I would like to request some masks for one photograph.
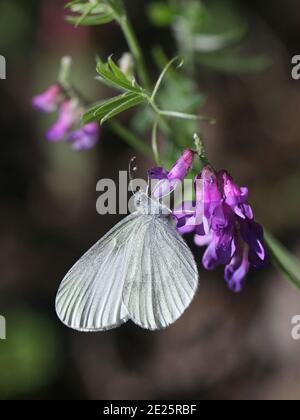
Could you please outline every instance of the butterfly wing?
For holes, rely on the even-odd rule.
[[[58,316],[65,325],[76,330],[89,332],[98,331],[103,331],[117,327],[128,320],[128,313],[122,302],[122,292],[124,284],[127,265],[126,246],[128,239],[141,222],[140,217],[135,213],[126,218],[118,224],[106,235],[98,242],[80,259],[66,275],[61,284],[56,299],[56,311]]]
[[[198,270],[192,252],[173,226],[164,217],[145,217],[134,238],[134,242],[129,247],[131,251],[129,257],[130,263],[128,267],[123,294],[123,302],[131,320],[141,327],[146,329],[155,330],[165,328],[176,321],[190,304],[196,292],[198,284]]]

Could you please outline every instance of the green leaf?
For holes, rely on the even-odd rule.
[[[247,26],[245,25],[240,27],[232,29],[227,32],[219,34],[206,34],[204,33],[200,34],[196,34],[193,38],[193,44],[194,50],[202,53],[218,51],[222,50],[240,41],[247,32]]]
[[[78,22],[78,17],[74,16],[67,16],[66,19],[67,22],[77,25],[85,26],[89,26],[100,25],[112,22],[114,18],[113,14],[109,13],[105,13],[107,14],[86,16],[83,20],[79,21]]]
[[[144,101],[144,97],[135,93],[127,92],[127,93],[120,95],[102,102],[95,105],[84,114],[83,119],[83,123],[88,123],[94,121],[100,121],[102,124],[115,116],[128,109],[138,105]]]
[[[108,60],[108,62],[110,69],[115,76],[118,80],[122,81],[125,85],[129,83],[130,88],[132,85],[133,79],[124,74],[115,62],[113,60],[111,55]]]
[[[160,112],[160,115],[162,115],[166,117],[173,118],[188,120],[193,121],[202,121],[207,122],[211,124],[215,124],[216,122],[216,120],[210,117],[200,115],[183,113],[182,112],[170,111],[165,111],[165,110]]]
[[[282,244],[268,232],[265,231],[265,240],[269,250],[272,259],[275,265],[282,273],[292,285],[298,289],[300,289],[300,261]]]
[[[65,7],[71,10],[75,15],[67,16],[66,19],[67,21],[77,26],[82,25],[98,25],[105,24],[117,19],[116,11],[113,6],[113,2],[111,3],[107,0],[98,0],[98,2],[93,2],[88,1],[84,2],[75,0],[68,3]]]
[[[126,76],[114,62],[111,57],[110,57],[107,63],[103,63],[99,58],[96,69],[99,75],[102,82],[109,86],[117,89],[122,90],[133,92],[138,94],[142,94],[144,92],[142,87],[138,85],[135,79],[131,79]]]
[[[82,118],[84,123],[88,123],[93,121],[97,121],[99,120],[98,116],[102,114],[104,111],[104,114],[111,111],[113,108],[118,106],[125,101],[129,100],[129,99],[135,95],[135,94],[124,93],[124,94],[117,96],[107,100],[102,101],[97,103],[92,107],[84,114]]]
[[[107,121],[111,119],[117,115],[144,102],[144,98],[140,97],[141,96],[136,95],[136,97],[129,100],[121,104],[103,117],[101,121],[101,124],[103,124]]]
[[[71,7],[80,3],[82,3],[82,0],[72,0],[74,1],[69,1],[65,6],[66,10],[68,8],[72,8]]]
[[[88,19],[89,14],[91,14],[94,9],[95,9],[96,5],[91,3],[91,4],[86,7],[81,16],[79,16],[76,22],[76,26],[78,26],[84,22],[87,17]]]

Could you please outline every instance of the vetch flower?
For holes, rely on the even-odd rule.
[[[182,234],[190,233],[195,231],[196,223],[196,217],[195,213],[196,201],[187,201],[185,202],[184,202],[173,210],[173,216],[175,220],[176,218],[177,224],[177,230]],[[202,229],[200,233],[202,234]]]
[[[244,282],[247,275],[251,266],[249,260],[248,256],[249,248],[247,245],[240,242],[238,247],[231,261],[225,268],[225,279],[230,289],[236,292],[240,292],[243,288]]]
[[[91,148],[98,142],[100,128],[98,123],[90,123],[85,125],[77,130],[71,133],[69,137],[69,140],[72,145],[73,149],[78,151],[81,150],[86,150]]]
[[[78,104],[78,101],[74,100],[68,100],[63,102],[61,106],[59,111],[59,115],[57,120],[48,130],[46,136],[49,141],[59,141],[66,140],[69,136],[71,132],[73,127],[80,119],[82,113],[81,109]]]
[[[176,187],[185,177],[191,168],[193,161],[194,153],[191,149],[187,149],[177,161],[170,171],[166,171],[163,167],[155,167],[149,170],[149,175],[150,179],[155,179],[160,181],[156,186],[153,192],[155,197],[161,197],[167,194],[169,194],[176,189]]]
[[[253,211],[248,201],[248,191],[246,187],[240,188],[229,174],[224,170],[217,173],[207,165],[195,179],[196,200],[191,211],[191,205],[182,205],[182,212],[174,211],[174,217],[177,221],[177,229],[182,233],[195,232],[195,243],[200,246],[207,246],[203,259],[203,265],[208,270],[212,270],[219,265],[225,265],[225,278],[231,290],[237,292],[241,291],[247,274],[251,266],[258,268],[264,267],[268,261],[268,255],[265,247],[263,229],[254,219]]]
[[[53,112],[58,110],[58,117],[54,124],[47,130],[46,137],[50,142],[68,141],[76,151],[84,150],[92,148],[97,142],[99,137],[99,125],[96,123],[90,123],[80,127],[81,118],[84,112],[84,108],[81,104],[80,99],[76,97],[69,97],[64,91],[60,84],[57,83],[50,86],[45,92],[32,98],[32,105],[39,110],[48,113]]]
[[[44,112],[49,113],[56,111],[61,104],[65,99],[65,95],[60,85],[57,83],[52,85],[43,93],[39,95],[33,97],[32,102],[33,106],[40,111]]]
[[[204,212],[203,217],[203,223],[206,234],[208,234],[213,223],[225,224],[225,220],[222,219],[222,213],[221,208],[223,201],[223,199],[217,176],[214,172],[210,167],[205,167],[201,173],[197,176],[195,181],[196,197],[196,212],[199,207],[199,205],[203,207]]]
[[[237,215],[244,219],[247,218],[251,220],[254,218],[253,212],[251,207],[248,202],[248,187],[240,187],[234,182],[232,177],[227,172],[223,170],[224,171],[220,171],[219,176],[221,178],[223,185],[224,193],[226,197],[226,202],[233,210]]]

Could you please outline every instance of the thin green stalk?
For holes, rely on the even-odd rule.
[[[146,144],[138,137],[129,130],[126,128],[121,124],[115,121],[110,121],[110,126],[113,131],[128,144],[133,148],[136,149],[146,156],[152,158],[153,154],[151,148]]]
[[[198,134],[195,133],[194,136],[194,140],[196,152],[198,154],[201,164],[203,167],[204,168],[206,166],[210,166],[213,168],[206,156],[206,154],[204,144],[203,142],[198,135]]]
[[[119,20],[119,23],[126,39],[129,47],[132,54],[135,59],[140,78],[144,86],[148,90],[150,90],[150,80],[146,68],[142,51],[135,34],[132,26],[127,16],[123,15]]]
[[[152,133],[152,148],[154,157],[157,165],[159,166],[161,165],[161,161],[159,152],[158,147],[158,120],[156,120],[153,126]]]
[[[209,117],[202,116],[198,115],[184,113],[172,111],[169,111],[159,110],[160,115],[163,116],[172,118],[188,120],[197,121],[203,121],[207,122],[211,124],[215,124],[216,122],[216,120]]]
[[[160,75],[160,76],[156,84],[151,97],[151,101],[154,101],[161,85],[164,78],[167,73],[172,66],[178,59],[180,57],[175,57],[167,64]],[[179,66],[182,65],[183,61],[181,61]]]
[[[63,86],[66,90],[67,89],[70,87],[70,77],[72,65],[72,58],[68,56],[64,56],[61,60],[60,68],[58,77],[58,81],[62,87]]]

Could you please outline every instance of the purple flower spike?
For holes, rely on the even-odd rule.
[[[220,171],[218,176],[223,183],[224,193],[226,198],[226,202],[233,210],[237,215],[244,219],[246,218],[252,220],[254,217],[252,209],[248,202],[248,188],[244,187],[240,188],[233,180],[233,179],[227,172],[223,170],[224,171]]]
[[[39,95],[33,97],[32,101],[32,105],[37,109],[40,111],[44,112],[49,113],[56,111],[65,98],[65,96],[59,84],[53,84],[43,93]]]
[[[77,151],[90,149],[90,148],[94,147],[98,140],[99,136],[99,124],[97,123],[89,123],[75,131],[70,134],[69,139],[69,140],[72,144],[73,149]]]
[[[194,153],[191,149],[187,149],[177,161],[170,171],[170,173],[161,167],[155,167],[149,170],[149,175],[150,179],[160,180],[156,186],[153,192],[154,197],[159,198],[171,193],[175,190],[177,185],[183,180],[191,168],[193,161]]]
[[[78,120],[80,116],[78,107],[77,102],[71,101],[64,101],[60,108],[58,120],[53,124],[47,132],[47,139],[50,141],[58,141],[65,140],[68,136],[74,124]]]
[[[183,211],[174,211],[174,216],[177,221],[178,232],[185,233],[195,232],[194,242],[199,246],[208,246],[203,256],[203,265],[208,270],[212,270],[219,265],[225,265],[225,279],[231,290],[238,293],[242,290],[245,280],[251,266],[258,268],[264,267],[268,262],[268,256],[264,241],[263,228],[255,222],[252,209],[248,202],[248,191],[246,187],[240,188],[226,171],[221,171],[217,173],[209,167],[205,167],[201,173],[196,177],[195,183],[196,201],[193,205],[194,211],[188,203],[182,203],[181,207]]]

